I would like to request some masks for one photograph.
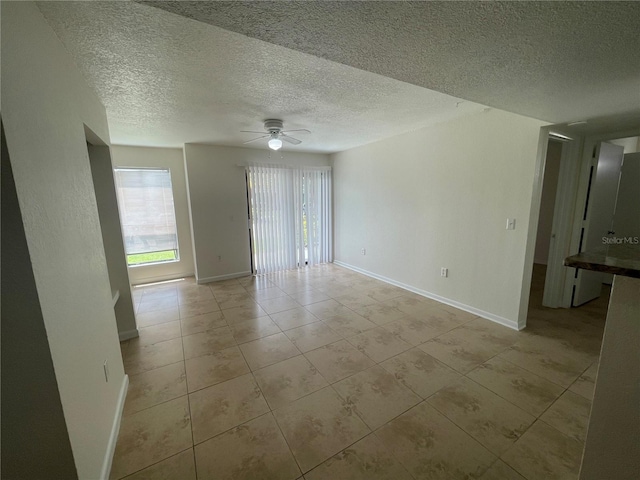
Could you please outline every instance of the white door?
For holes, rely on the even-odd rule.
[[[613,230],[613,221],[619,184],[624,147],[602,142],[598,147],[596,154],[597,162],[592,168],[583,221],[583,236],[580,248],[581,252],[594,250],[603,247],[603,237],[608,237]],[[600,296],[604,277],[603,273],[579,269],[576,281],[572,305],[577,306],[581,305]]]

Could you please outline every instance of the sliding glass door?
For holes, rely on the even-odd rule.
[[[251,230],[252,260],[255,273],[260,274],[329,262],[332,260],[331,229],[331,168],[299,168],[264,166],[252,166],[247,168],[247,177]]]

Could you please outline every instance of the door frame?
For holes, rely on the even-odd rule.
[[[552,233],[550,242],[542,304],[547,307],[554,308],[562,307],[563,294],[566,287],[566,270],[563,265],[563,261],[569,254],[568,246],[571,236],[571,221],[574,212],[579,170],[579,160],[583,145],[583,138],[578,135],[570,135],[566,132],[558,132],[558,128],[552,131],[561,133],[572,138],[563,143],[552,224]]]
[[[625,129],[627,130],[596,134],[585,136],[580,165],[579,181],[573,218],[571,224],[571,238],[568,246],[570,255],[579,253],[583,227],[585,227],[585,234],[588,220],[583,221],[584,210],[587,199],[590,181],[590,174],[592,163],[598,159],[593,157],[597,152],[599,143],[620,138],[639,135],[637,129]],[[562,308],[571,308],[572,304],[573,288],[575,284],[578,270],[574,268],[566,268],[567,272],[565,276],[565,285],[561,305]]]
[[[636,128],[603,133],[580,134],[564,126],[550,125],[541,127],[539,139],[531,201],[518,319],[518,329],[525,329],[528,310],[535,248],[548,141],[550,132],[558,133],[571,138],[563,146],[554,213],[552,232],[554,236],[550,244],[548,264],[543,297],[543,305],[554,308],[570,308],[572,291],[575,280],[575,269],[562,266],[564,258],[578,252],[582,223],[582,215],[588,187],[590,166],[594,146],[603,141],[639,135]]]

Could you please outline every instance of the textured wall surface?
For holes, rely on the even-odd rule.
[[[88,86],[36,6],[30,2],[2,2],[2,118],[36,286],[74,459],[79,478],[100,478],[117,409],[118,400],[125,378],[89,161],[84,128],[85,124],[105,142],[110,140],[104,108]],[[110,378],[106,383],[103,368],[105,360],[109,363]]]
[[[1,412],[2,478],[64,478],[69,480],[77,478],[77,474],[62,407],[52,359],[34,277],[4,134],[2,129],[1,173],[1,223],[2,235],[1,280],[2,302],[1,308],[2,324],[2,407]]]

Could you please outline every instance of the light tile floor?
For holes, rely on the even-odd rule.
[[[478,317],[333,265],[196,286],[192,279],[133,289],[141,337],[122,343],[123,358],[130,385],[111,474],[112,479],[332,479],[574,479],[578,477],[609,294],[576,310],[551,310],[540,306],[545,269],[535,267],[527,330],[517,332]]]

